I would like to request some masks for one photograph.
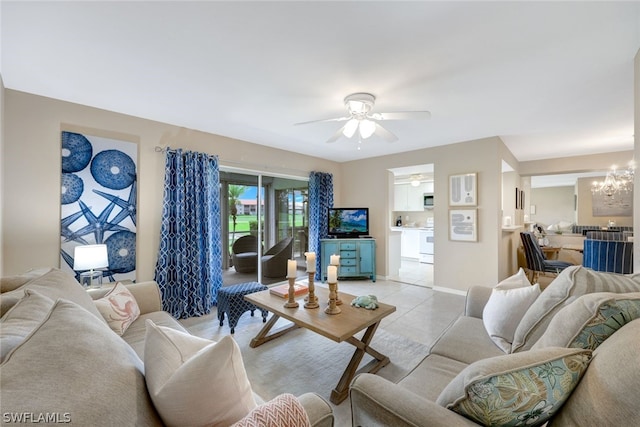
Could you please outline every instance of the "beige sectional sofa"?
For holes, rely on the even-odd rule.
[[[483,322],[483,309],[491,295],[492,287],[474,287],[469,290],[464,315],[457,319],[437,341],[426,358],[397,385],[375,375],[363,374],[356,377],[350,386],[350,400],[354,426],[471,426],[493,422],[497,425],[541,425],[545,416],[552,412],[550,426],[571,426],[640,425],[640,319],[632,320],[640,315],[640,275],[624,276],[595,272],[576,265],[562,272],[537,298],[524,314],[516,329],[511,353],[506,353],[496,345],[486,332]],[[543,399],[526,407],[531,393],[540,393]],[[618,310],[604,318],[605,309]],[[542,384],[556,375],[559,381]],[[581,349],[581,342],[587,343],[588,350]],[[620,309],[623,300],[631,305]],[[558,399],[553,409],[551,402]]]
[[[2,357],[0,369],[2,423],[27,424],[67,423],[83,426],[137,426],[163,425],[164,418],[148,393],[148,384],[145,380],[145,338],[150,320],[161,334],[172,335],[166,331],[188,332],[174,318],[162,310],[159,288],[155,282],[130,284],[125,286],[135,298],[141,315],[119,336],[111,330],[93,301],[103,297],[108,290],[86,290],[69,274],[57,269],[44,269],[19,276],[5,277],[0,280],[2,326],[0,330]],[[333,416],[331,406],[318,395],[308,393],[297,398],[313,426],[333,426]],[[205,402],[200,408],[204,411],[213,402],[229,399],[228,390],[218,387],[209,395],[201,395],[211,389],[211,384],[197,397]],[[196,396],[200,392],[198,384],[185,384]],[[254,395],[255,402],[258,406],[264,403],[262,399]]]

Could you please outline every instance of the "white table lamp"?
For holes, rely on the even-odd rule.
[[[86,245],[76,246],[74,250],[74,261],[73,270],[78,271],[85,271],[80,274],[80,282],[85,286],[92,287],[94,283],[93,279],[98,278],[98,286],[102,286],[102,272],[94,272],[95,269],[108,267],[108,259],[107,246],[104,244],[97,244],[95,245]]]

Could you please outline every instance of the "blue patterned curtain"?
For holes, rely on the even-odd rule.
[[[327,209],[333,206],[333,179],[332,174],[314,171],[310,173],[309,186],[309,251],[316,251],[316,280],[320,280],[321,259],[321,250],[320,239],[327,237],[328,224]]]
[[[156,266],[155,277],[162,293],[163,309],[178,318],[206,315],[217,302],[217,292],[222,284],[222,251],[218,157],[206,154],[179,150],[167,150],[165,169],[165,184],[159,253]]]

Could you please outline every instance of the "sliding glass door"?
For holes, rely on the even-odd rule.
[[[274,268],[269,268],[269,277],[263,277],[261,256],[280,243],[286,242],[289,237],[293,238],[292,246],[285,248],[286,258],[293,257],[298,260],[299,266],[304,266],[304,253],[307,249],[308,223],[308,181],[302,180],[228,171],[221,171],[220,176],[221,185],[223,237],[223,266],[225,273],[223,277],[224,285],[249,281],[257,281],[267,284],[285,280],[286,267],[276,266],[274,275]]]

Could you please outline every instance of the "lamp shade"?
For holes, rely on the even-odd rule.
[[[86,245],[76,246],[74,250],[74,259],[73,270],[80,271],[108,267],[108,259],[107,246],[104,244],[97,244],[95,245]]]

